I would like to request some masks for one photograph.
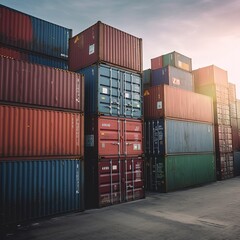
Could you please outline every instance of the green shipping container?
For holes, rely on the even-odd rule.
[[[169,155],[164,157],[159,155],[151,156],[147,156],[145,160],[145,169],[146,173],[145,175],[146,189],[152,191],[163,192],[167,192],[182,189],[184,188],[197,186],[205,184],[216,181],[216,175],[215,156],[212,152],[212,154],[190,155]]]

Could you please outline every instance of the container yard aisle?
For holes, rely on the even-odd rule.
[[[67,215],[35,223],[30,226],[21,227],[15,232],[10,232],[5,235],[6,239],[23,240],[38,240],[42,239],[46,240],[55,239],[79,239],[98,239],[110,240],[127,239],[142,239],[146,240],[151,239],[205,239],[240,239],[240,231],[239,220],[240,210],[239,206],[240,202],[240,191],[239,187],[240,181],[240,177],[236,177],[225,181],[216,182],[202,187],[164,194],[154,193],[148,194],[146,198],[138,201],[122,204],[100,209],[89,210],[81,213]]]

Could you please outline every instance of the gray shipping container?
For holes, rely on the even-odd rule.
[[[161,119],[157,120],[153,120],[145,121],[145,150],[146,154],[152,154],[169,155],[174,154],[193,153],[214,152],[214,128],[213,124],[202,123],[196,122],[191,122],[168,119]]]

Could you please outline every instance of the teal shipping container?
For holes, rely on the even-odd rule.
[[[110,116],[114,116],[132,118],[142,118],[142,79],[141,74],[139,74],[119,68],[104,64],[96,64],[80,70],[78,73],[84,74],[85,84],[85,115],[94,114],[98,114]]]
[[[171,154],[175,155],[177,154],[192,153],[199,153],[214,152],[214,128],[213,124],[196,122],[181,121],[177,120],[169,119],[160,119],[158,120],[151,120],[145,121],[144,125],[145,133],[145,152],[148,154],[152,154],[167,155]]]
[[[84,210],[84,187],[83,189],[84,179],[83,170],[84,168],[83,161],[78,159],[50,159],[46,160],[34,160],[8,161],[0,160],[0,228],[18,224],[40,218],[47,217],[68,212],[75,212]]]
[[[212,153],[208,154],[174,155],[168,156],[152,155],[146,156],[145,161],[145,178],[146,190],[153,191],[162,192],[166,192],[173,191],[190,187],[193,187],[209,183],[216,181],[216,172],[215,155]]]

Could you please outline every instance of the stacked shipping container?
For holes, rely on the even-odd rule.
[[[84,80],[82,75],[50,67],[44,65],[61,66],[65,69],[68,46],[68,40],[71,30],[47,22],[19,12],[0,5],[0,119],[0,227],[23,222],[42,217],[73,211],[79,211],[84,209],[84,190],[83,186],[84,166],[83,162],[84,152]],[[43,64],[37,66],[36,62]]]
[[[161,85],[148,88],[144,92],[145,139],[146,169],[146,186],[148,190],[164,192],[170,191],[201,184],[207,183],[215,180],[215,166],[214,143],[213,109],[212,100],[208,97],[188,91],[165,85]]]
[[[12,9],[2,5],[0,5],[0,55],[8,56],[18,60],[30,61],[30,62],[58,68],[67,69],[68,49],[68,40],[72,35],[72,30],[43,20]]]
[[[119,203],[144,197],[142,146],[142,50],[142,40],[98,21],[96,24],[87,29],[70,39],[69,58],[69,69],[84,74],[85,78],[85,152],[86,163],[85,165],[86,187],[86,205],[88,208],[97,207],[102,207],[107,205]]]
[[[195,84],[195,91],[202,94],[209,96],[213,98],[214,108],[214,113],[215,135],[216,155],[217,177],[220,181],[221,180],[233,177],[234,172],[233,169],[233,134],[231,125],[231,121],[234,126],[235,107],[231,104],[235,101],[235,97],[231,94],[231,97],[229,97],[229,87],[227,73],[226,71],[217,67],[212,65],[207,67],[201,68],[193,71]],[[232,115],[230,120],[231,113]],[[233,88],[233,92],[235,91]]]

